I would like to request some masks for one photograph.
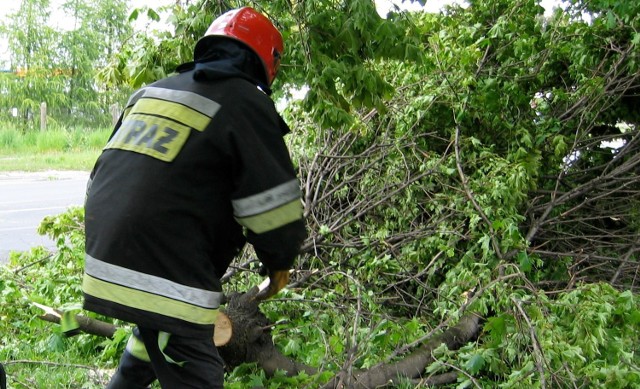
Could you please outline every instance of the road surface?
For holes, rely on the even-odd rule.
[[[10,251],[25,251],[32,247],[41,245],[52,249],[56,248],[54,242],[47,237],[38,235],[37,228],[44,217],[62,213],[71,206],[82,205],[89,172],[51,172],[32,173],[12,172],[0,172],[0,264],[6,263]]]

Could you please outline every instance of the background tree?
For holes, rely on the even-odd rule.
[[[106,1],[68,0],[62,6],[66,14],[73,15],[72,19],[74,24],[72,28],[64,32],[59,43],[60,51],[59,59],[61,68],[66,69],[67,81],[66,96],[69,103],[59,107],[66,110],[70,122],[90,123],[97,118],[109,119],[108,108],[113,103],[120,103],[124,95],[120,93],[106,93],[107,91],[118,92],[112,89],[106,89],[96,78],[97,73],[107,65],[109,59],[118,48],[132,33],[132,29],[126,17],[128,13],[128,2],[124,0]]]
[[[11,66],[15,73],[2,75],[3,83],[2,90],[9,98],[3,99],[3,111],[7,112],[14,107],[20,108],[21,120],[26,120],[38,112],[40,103],[47,94],[46,90],[50,88],[54,90],[61,84],[59,75],[47,79],[46,75],[50,75],[55,67],[50,60],[53,55],[52,38],[55,34],[52,28],[48,26],[49,12],[49,0],[35,0],[21,3],[17,11],[10,16],[10,23],[2,26],[2,34],[8,37],[9,49],[11,56]]]
[[[61,5],[69,22],[61,25],[51,21],[51,5],[49,0],[23,0],[18,10],[10,16],[1,31],[8,40],[12,73],[3,74],[0,80],[8,98],[2,99],[3,111],[8,112],[15,107],[21,110],[23,123],[28,124],[28,119],[38,112],[40,103],[47,102],[49,116],[58,122],[71,125],[84,124],[110,124],[109,105],[124,98],[128,90],[122,91],[107,87],[95,77],[105,66],[112,54],[134,31],[128,21],[128,2],[124,0],[97,1],[93,0],[68,0]]]

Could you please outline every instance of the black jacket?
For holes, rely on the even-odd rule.
[[[151,328],[187,336],[210,336],[221,295],[220,277],[247,240],[254,248],[261,262],[271,270],[289,269],[306,234],[303,220],[299,184],[283,138],[289,129],[275,109],[273,101],[245,75],[224,69],[218,72],[215,62],[201,65],[143,88],[132,95],[112,136],[92,171],[85,207],[86,231],[86,265],[83,286],[86,309]]]

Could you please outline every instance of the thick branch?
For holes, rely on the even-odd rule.
[[[378,365],[368,370],[356,372],[352,377],[347,377],[343,374],[339,374],[322,388],[327,389],[341,388],[346,389],[368,389],[380,387],[404,377],[413,378],[420,377],[427,365],[434,361],[433,350],[445,343],[450,350],[456,350],[473,338],[478,334],[480,318],[474,314],[467,314],[461,318],[458,324],[426,342],[423,346],[404,358],[397,362]]]
[[[94,335],[110,338],[114,335],[118,327],[110,323],[108,323],[82,315],[74,315],[79,325],[79,328],[82,332]],[[62,312],[56,310],[58,314],[49,312],[42,315],[38,316],[41,320],[59,324]]]

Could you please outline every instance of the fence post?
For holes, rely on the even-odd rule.
[[[112,126],[115,126],[119,118],[119,109],[117,104],[112,104],[110,107],[110,111],[112,119]]]
[[[43,133],[46,129],[47,123],[47,106],[46,102],[42,102],[40,105],[40,129]]]

